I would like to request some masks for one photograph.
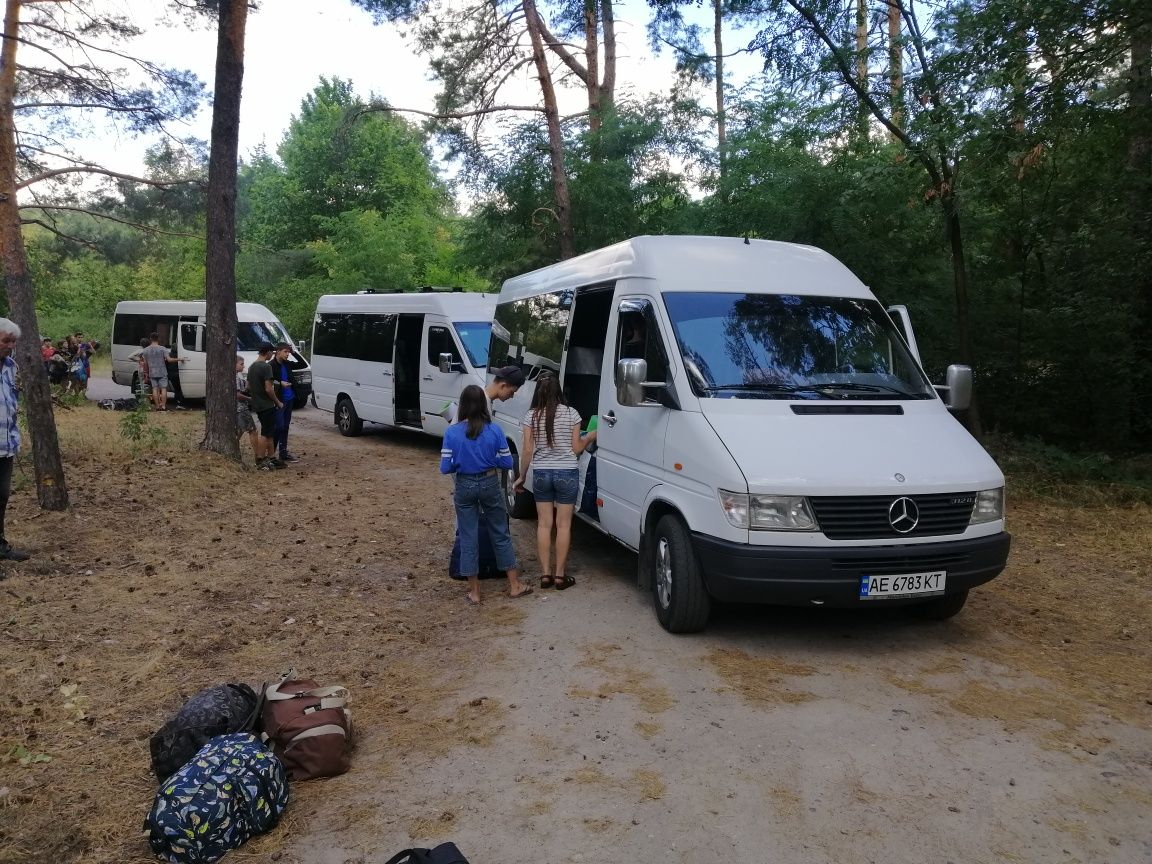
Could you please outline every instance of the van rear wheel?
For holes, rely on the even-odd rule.
[[[671,633],[696,633],[705,627],[710,613],[711,601],[704,584],[703,575],[686,526],[678,516],[669,514],[662,517],[657,523],[652,541],[652,550],[649,557],[652,570],[651,579],[656,616],[663,627]]]
[[[535,501],[531,493],[526,491],[518,492],[513,489],[513,484],[519,473],[519,457],[516,453],[512,455],[513,467],[511,471],[501,471],[507,509],[510,517],[519,519],[530,518],[536,514]]]
[[[338,401],[335,410],[335,422],[341,434],[347,437],[354,437],[361,434],[363,427],[363,422],[358,416],[351,400],[345,397]]]

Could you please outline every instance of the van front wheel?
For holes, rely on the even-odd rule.
[[[952,618],[963,609],[970,593],[966,590],[958,592],[938,597],[910,607],[913,614],[922,620],[941,621]]]
[[[662,517],[657,523],[652,541],[651,561],[653,598],[656,615],[662,626],[671,633],[696,633],[705,627],[710,613],[711,602],[703,581],[703,575],[686,526],[677,516],[669,514]]]
[[[346,397],[339,400],[335,409],[335,421],[341,434],[348,437],[354,437],[361,434],[363,427],[363,422],[358,416],[351,400]]]

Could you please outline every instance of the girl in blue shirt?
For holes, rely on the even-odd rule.
[[[502,431],[492,423],[484,390],[476,385],[470,385],[462,391],[459,401],[458,423],[449,427],[443,440],[440,468],[441,474],[455,474],[454,504],[460,541],[460,574],[467,578],[469,587],[467,598],[471,604],[480,604],[478,532],[481,512],[486,518],[498,567],[506,572],[509,585],[509,596],[516,598],[532,593],[532,588],[522,585],[509,531],[506,504],[498,470],[511,470],[514,464]]]

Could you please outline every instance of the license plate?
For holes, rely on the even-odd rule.
[[[946,571],[933,571],[922,573],[891,575],[865,575],[861,576],[859,596],[860,600],[887,599],[916,596],[943,594],[945,589]]]

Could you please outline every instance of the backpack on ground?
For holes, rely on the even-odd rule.
[[[478,575],[479,579],[500,578],[505,578],[505,572],[499,569],[485,514],[481,513],[479,517],[478,530]],[[465,580],[460,571],[460,563],[461,551],[459,533],[457,530],[449,562],[449,576],[455,580]]]
[[[432,849],[420,848],[413,848],[402,851],[388,860],[385,864],[470,864],[454,843],[446,842]]]
[[[270,743],[292,780],[303,780],[338,775],[347,771],[350,763],[351,725],[350,713],[346,706],[349,693],[343,686],[320,687],[317,682],[307,679],[292,679],[289,672],[281,681],[265,688],[262,715],[265,740]]]
[[[282,764],[250,733],[237,733],[215,737],[160,787],[144,824],[152,851],[173,864],[211,864],[252,837],[267,832],[276,826],[289,800],[288,784]]]
[[[259,718],[259,698],[254,690],[246,684],[224,684],[204,689],[188,700],[171,720],[150,738],[150,750],[153,770],[160,783],[188,762],[213,737],[230,733],[253,731]]]

